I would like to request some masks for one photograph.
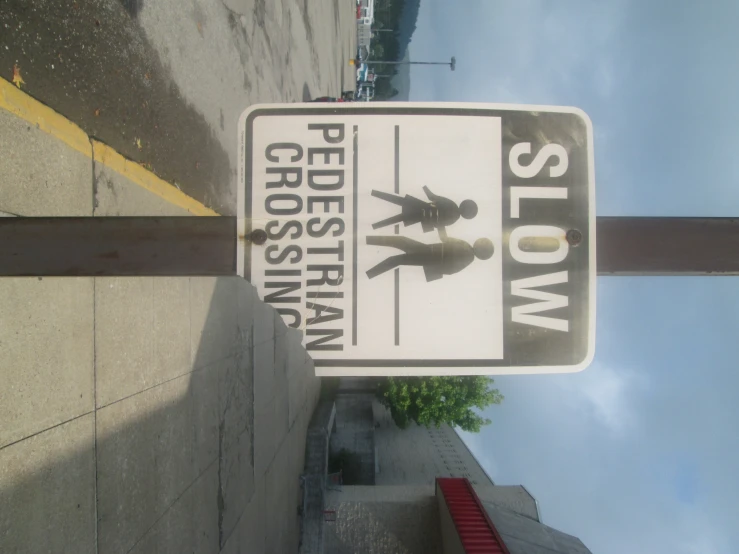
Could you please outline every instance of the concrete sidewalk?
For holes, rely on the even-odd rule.
[[[298,551],[299,476],[303,467],[306,430],[319,393],[319,383],[297,333],[287,329],[273,311],[258,300],[250,284],[235,278],[0,278],[0,552],[141,553],[286,553]],[[75,216],[184,214],[188,213],[14,115],[0,109],[0,211],[21,215]]]

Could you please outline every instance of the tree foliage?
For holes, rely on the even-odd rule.
[[[384,61],[399,61],[405,53],[415,29],[421,0],[384,0],[375,7],[375,18],[373,26],[375,32],[372,39],[368,65],[372,73],[382,75],[375,79],[375,101],[389,100],[395,97],[398,93],[390,81],[400,71],[397,65],[378,63]]]
[[[379,78],[375,81],[375,101],[385,100],[389,100],[398,94],[398,90],[393,87],[389,79]]]
[[[382,44],[377,41],[373,41],[370,50],[370,60],[384,60],[384,48]]]
[[[491,388],[494,379],[486,376],[434,376],[432,377],[389,377],[380,384],[377,395],[380,401],[390,409],[394,421],[401,428],[405,428],[412,422],[429,427],[433,424],[438,427],[445,423],[469,432],[479,432],[482,426],[490,424],[490,420],[480,416],[473,408],[483,409],[494,404],[500,404],[504,398],[498,390]]]

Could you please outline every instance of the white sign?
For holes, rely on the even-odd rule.
[[[238,212],[240,233],[263,229],[269,237],[264,245],[246,244],[239,250],[238,273],[255,285],[262,299],[274,306],[289,326],[301,329],[318,375],[411,375],[532,373],[576,371],[588,366],[593,356],[595,291],[595,228],[592,132],[588,116],[573,108],[467,104],[349,103],[257,106],[245,111],[240,122],[241,167]]]

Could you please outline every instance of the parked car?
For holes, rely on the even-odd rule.
[[[344,100],[340,98],[338,98],[327,96],[320,96],[309,101],[312,102],[317,102],[321,103],[334,102],[343,102]]]
[[[370,101],[374,98],[375,94],[375,88],[373,83],[364,82],[358,84],[357,90],[354,95],[354,101]]]
[[[322,96],[311,100],[310,102],[346,102],[350,102],[354,100],[355,91],[343,91],[341,97]]]
[[[367,64],[365,63],[361,63],[357,69],[357,81],[359,82],[366,81],[369,79],[367,79],[369,72],[369,68]]]

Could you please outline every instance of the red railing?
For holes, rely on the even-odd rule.
[[[437,478],[436,482],[443,495],[462,544],[467,554],[510,554],[508,550],[468,480],[463,478]]]

